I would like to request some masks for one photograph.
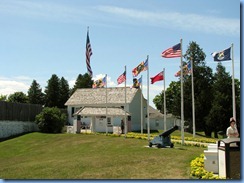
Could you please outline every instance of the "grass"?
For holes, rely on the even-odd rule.
[[[103,135],[85,134],[53,134],[31,133],[16,138],[0,142],[0,178],[3,179],[189,179],[190,175],[190,161],[196,157],[203,153],[204,148],[191,146],[182,146],[176,143],[174,148],[164,148],[162,149],[145,147],[149,144],[146,140],[107,136]]]

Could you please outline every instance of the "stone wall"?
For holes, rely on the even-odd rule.
[[[8,137],[19,135],[25,133],[39,131],[37,124],[35,122],[31,122],[13,121],[0,121],[0,139],[10,138]]]

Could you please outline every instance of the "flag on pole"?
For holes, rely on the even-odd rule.
[[[231,53],[231,47],[229,48],[219,52],[215,52],[211,54],[213,57],[215,62],[216,61],[222,61],[231,60],[230,51]]]
[[[106,83],[106,76],[103,78],[101,78],[97,80],[95,80],[92,86],[92,88],[101,88],[105,87]]]
[[[144,61],[142,62],[136,67],[132,70],[132,73],[133,77],[139,76],[137,75],[144,70]]]
[[[142,62],[136,67],[132,70],[132,73],[133,77],[137,77],[140,73],[140,72],[148,70],[148,55],[147,58],[145,61],[144,63],[144,61]]]
[[[183,67],[183,76],[184,76],[191,73],[191,62],[189,62],[184,66]],[[179,70],[176,74],[175,72],[175,77],[180,77],[181,75],[181,70]]]
[[[89,31],[87,31],[87,35],[86,46],[86,61],[88,74],[92,77],[93,74],[92,71],[90,63],[90,58],[92,54],[92,52],[89,36]]]
[[[143,71],[149,70],[148,69],[148,56],[146,60],[144,63],[144,67]]]
[[[151,84],[153,84],[158,81],[164,80],[164,76],[163,71],[161,72],[155,76],[150,78],[151,80]]]
[[[135,78],[133,80],[133,84],[132,88],[139,88],[142,82],[142,75],[139,79]]]
[[[165,58],[168,58],[181,57],[181,43],[180,43],[176,45],[170,48],[169,48],[162,52],[161,56]]]
[[[118,85],[122,83],[126,80],[126,71],[124,71],[124,73],[119,76],[117,80],[118,84]]]

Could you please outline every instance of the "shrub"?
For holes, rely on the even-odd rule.
[[[191,164],[191,171],[190,175],[193,177],[200,179],[223,179],[218,176],[213,174],[213,172],[208,172],[208,171],[204,169],[204,154],[200,154],[200,156],[195,158],[195,159],[191,161],[190,166]]]
[[[51,107],[53,108],[47,107],[45,107],[40,114],[37,115],[35,121],[37,124],[41,132],[48,133],[61,133],[65,123],[66,119],[66,115],[60,111],[61,110],[56,107]]]

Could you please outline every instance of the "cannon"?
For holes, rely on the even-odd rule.
[[[149,142],[149,147],[153,147],[151,146],[155,145],[159,148],[163,148],[167,146],[170,146],[172,149],[174,146],[173,142],[172,144],[171,141],[170,134],[174,132],[176,130],[178,130],[178,126],[176,124],[175,126],[166,131],[155,137]]]

